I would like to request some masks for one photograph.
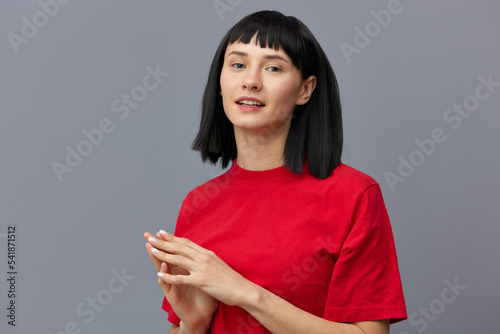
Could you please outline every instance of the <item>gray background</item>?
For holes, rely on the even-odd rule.
[[[498,256],[500,161],[498,153],[500,86],[480,102],[457,129],[443,118],[454,104],[473,103],[480,76],[500,82],[500,46],[498,42],[500,5],[499,1],[402,0],[390,22],[378,30],[371,12],[386,9],[390,1],[244,1],[240,0],[200,1],[73,1],[60,5],[57,13],[45,17],[38,1],[2,1],[0,13],[0,157],[0,250],[0,333],[61,333],[74,322],[82,333],[129,333],[166,332],[170,326],[161,308],[162,293],[156,282],[155,271],[144,247],[143,231],[174,230],[178,207],[190,189],[220,173],[219,168],[202,163],[197,153],[188,148],[197,131],[201,97],[212,56],[223,34],[244,15],[262,9],[276,9],[299,18],[313,31],[329,57],[338,78],[344,110],[345,147],[344,162],[374,177],[381,185],[393,226],[408,312],[412,319],[393,326],[392,333],[492,333],[498,331]],[[109,119],[114,127],[71,173],[64,173],[60,182],[52,166],[54,161],[65,164],[67,144],[73,149],[85,138],[81,131],[97,128],[102,119]],[[17,226],[17,327],[7,326],[7,226]],[[148,66],[170,74],[123,119],[110,106],[122,94],[138,93]],[[419,164],[412,173],[391,188],[384,172],[398,173],[399,156],[408,160],[412,154]],[[447,137],[429,156],[419,155],[415,141],[429,138],[436,127]],[[355,46],[356,29],[373,28],[371,41],[348,58],[342,51],[342,42]],[[16,48],[8,36],[23,36],[23,16],[32,24],[35,18],[41,27]],[[88,312],[87,299],[99,297],[104,301],[93,319],[76,311],[80,304]],[[118,293],[113,270],[132,276]],[[463,286],[456,294],[446,290],[446,281]],[[109,292],[108,283],[114,284],[114,293]],[[215,7],[226,4],[224,13]]]

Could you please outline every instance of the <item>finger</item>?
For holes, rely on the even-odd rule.
[[[170,270],[168,265],[164,262],[161,262],[159,273],[163,273],[172,274]],[[158,277],[158,282],[164,291],[164,292],[168,292],[170,289],[170,285],[169,285]]]
[[[164,262],[161,262],[160,272],[167,273],[174,275],[188,275],[191,273],[190,272],[183,268],[172,264],[168,264]]]
[[[163,284],[172,285],[181,285],[185,284],[186,285],[190,285],[192,284],[190,278],[192,278],[188,275],[173,275],[166,273],[162,273],[160,271],[157,275],[158,277],[158,281],[161,282],[162,280]]]
[[[152,234],[148,232],[147,232],[145,233],[144,234],[144,238],[147,240],[151,237],[164,241],[165,241],[165,239],[163,235],[159,232],[156,233],[156,236],[155,236]]]
[[[172,254],[161,251],[156,248],[152,247],[151,250],[151,254],[157,258],[159,260],[168,264],[166,265],[170,264],[183,268],[189,271],[193,269],[195,265],[194,261],[182,255]],[[161,269],[161,264],[160,267]]]
[[[170,292],[172,287],[173,286],[167,283],[159,277],[158,278],[158,283],[164,294],[166,297]]]
[[[158,249],[166,253],[170,254],[179,255],[189,259],[193,260],[197,259],[200,255],[200,251],[193,248],[189,245],[175,241],[164,241],[153,237],[149,237],[148,240],[153,247]]]
[[[174,269],[172,264],[170,267],[166,262],[161,262],[161,264],[160,271],[158,272],[166,273],[174,275],[177,274],[173,269]]]
[[[148,254],[153,262],[157,271],[159,271],[161,267],[161,262],[157,257],[152,254],[151,249],[153,248],[150,243],[146,243],[145,246],[148,252]]]
[[[163,235],[159,232],[158,233],[157,231],[156,236],[159,240],[161,240],[165,241],[165,239]],[[165,232],[163,230],[159,230],[161,231]]]
[[[172,287],[172,285],[167,283],[160,278],[158,276],[158,283],[163,292],[165,296],[165,298],[169,294]]]
[[[143,235],[146,240],[150,237],[154,237],[151,233],[147,232],[146,231]]]
[[[166,273],[171,273],[171,270],[170,269],[165,262],[161,262],[161,264],[159,272]]]
[[[162,235],[167,243],[182,245],[190,248],[198,252],[199,252],[206,254],[211,252],[186,238],[181,238],[162,230],[159,231],[160,235]],[[185,250],[188,251],[187,247]]]
[[[176,270],[176,268],[172,265],[167,265],[167,263],[163,262],[161,264],[160,271],[158,272],[174,275],[189,275],[189,272],[183,273],[177,272],[180,270]]]

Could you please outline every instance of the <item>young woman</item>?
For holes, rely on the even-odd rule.
[[[406,312],[392,232],[379,185],[369,176],[341,163],[343,139],[340,101],[336,79],[326,56],[313,35],[301,21],[274,11],[261,11],[245,17],[230,30],[222,41],[214,57],[203,99],[201,126],[192,148],[200,151],[203,159],[216,163],[220,160],[223,168],[233,162],[228,172],[192,190],[183,202],[177,222],[175,236],[162,230],[154,235],[145,232],[147,250],[158,271],[158,281],[165,295],[163,307],[168,313],[173,333],[344,333],[377,334],[389,333],[389,324],[405,319]]]

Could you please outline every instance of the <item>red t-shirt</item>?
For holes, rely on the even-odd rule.
[[[390,319],[392,324],[407,317],[392,231],[379,185],[373,178],[344,164],[339,164],[328,179],[318,179],[309,174],[306,163],[304,173],[297,175],[283,167],[262,171],[251,171],[240,168],[236,161],[227,172],[197,187],[189,193],[182,205],[177,222],[175,234],[188,239],[212,251],[242,276],[276,294],[301,309],[328,320],[340,322],[347,322]],[[211,333],[270,333],[243,309],[219,303],[219,307],[212,319]],[[163,309],[169,313],[168,321],[179,325],[179,319],[164,298]]]

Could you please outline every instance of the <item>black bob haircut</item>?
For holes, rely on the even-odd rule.
[[[233,126],[225,114],[221,95],[220,78],[227,46],[236,42],[249,43],[254,35],[257,34],[256,40],[261,48],[271,47],[277,50],[282,49],[291,59],[296,68],[300,70],[304,79],[315,75],[317,82],[313,93],[306,105],[297,105],[292,116],[292,120],[284,150],[284,166],[298,175],[303,172],[304,159],[307,161],[310,173],[317,178],[327,178],[341,161],[343,142],[342,115],[339,91],[336,77],[324,51],[308,28],[297,18],[274,11],[261,11],[246,16],[230,29],[222,40],[213,59],[203,97],[200,128],[191,148],[200,152],[204,162],[208,159],[214,165],[221,159],[222,168],[226,168],[229,162],[237,158],[237,150]]]

